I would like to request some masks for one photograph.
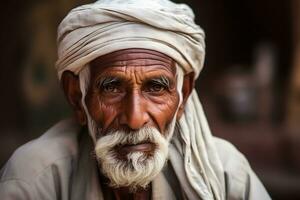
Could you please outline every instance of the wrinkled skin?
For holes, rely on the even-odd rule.
[[[155,51],[142,49],[128,49],[115,52],[99,57],[90,63],[90,68],[91,74],[89,88],[85,100],[89,112],[91,117],[101,129],[101,134],[96,137],[107,134],[109,131],[122,129],[128,131],[137,130],[145,126],[156,127],[163,135],[174,117],[178,120],[184,111],[184,105],[194,85],[193,77],[193,73],[185,74],[182,91],[183,101],[179,106],[179,95],[177,90],[176,73],[176,69],[174,60],[163,54]],[[65,92],[66,96],[74,111],[78,122],[83,126],[87,124],[87,119],[81,101],[81,95],[78,76],[69,71],[65,71],[62,77],[62,85]],[[145,190],[139,191],[135,194],[128,194],[127,188],[121,188],[117,189],[113,189],[116,199],[149,199],[149,190]],[[128,153],[131,151],[139,151],[150,152],[154,149],[148,144],[143,144],[124,149]],[[178,108],[177,116],[175,115]]]
[[[87,93],[86,102],[88,108],[91,116],[102,128],[102,134],[106,134],[110,130],[114,129],[137,130],[145,126],[151,126],[157,128],[161,133],[165,132],[167,126],[172,120],[179,103],[179,96],[176,90],[176,69],[172,60],[163,55],[156,55],[126,51],[124,52],[117,52],[103,58],[98,58],[91,63],[91,86]],[[161,76],[166,77],[170,83],[169,87],[159,84],[156,78],[160,78]],[[101,80],[109,77],[119,79],[114,82],[101,85]]]

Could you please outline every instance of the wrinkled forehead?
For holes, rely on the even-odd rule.
[[[113,67],[141,67],[154,68],[159,69],[159,68],[170,71],[171,73],[176,74],[176,68],[175,61],[170,57],[164,54],[157,51],[145,49],[139,49],[133,48],[135,49],[128,49],[116,51],[97,58],[90,63],[91,70],[93,74],[98,73],[104,70],[108,70]]]

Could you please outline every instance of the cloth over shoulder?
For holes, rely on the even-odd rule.
[[[39,138],[24,145],[18,148],[0,172],[0,198],[6,200],[51,200],[60,199],[65,200],[69,199],[74,200],[102,200],[104,197],[98,174],[97,165],[91,154],[92,148],[92,143],[87,133],[81,130],[77,124],[72,120],[65,120],[56,125]],[[237,151],[231,144],[218,138],[214,138],[216,145],[224,170],[224,176],[226,187],[226,199],[233,200],[243,199],[256,200],[266,200],[270,198],[262,185],[250,167],[247,161],[242,154]],[[182,190],[189,185],[184,174],[181,158],[179,153],[177,159],[179,161],[176,165],[171,163],[177,177],[170,179],[170,172],[160,174],[152,183],[153,193],[152,197],[157,200],[161,199],[191,199],[184,195],[180,198],[174,194]],[[172,180],[177,180],[179,188],[172,188],[173,185]],[[168,171],[167,167],[164,171]]]
[[[96,200],[101,199],[101,190],[98,184],[95,180],[98,177],[95,162],[91,155],[92,149],[92,142],[87,133],[81,130],[74,120],[64,120],[57,124],[40,137],[24,145],[17,149],[0,172],[0,198],[4,200],[51,200],[60,199],[64,200],[71,199],[76,199],[80,200],[87,199]]]
[[[227,189],[226,193],[227,195],[226,199],[234,200],[243,199],[251,199],[255,200],[262,199],[262,200],[271,199],[264,187],[251,168],[246,158],[230,143],[220,138],[214,137],[218,153],[222,163],[224,170],[224,174],[226,185],[226,189]]]

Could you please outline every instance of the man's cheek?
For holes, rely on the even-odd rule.
[[[112,129],[115,125],[116,127],[118,113],[118,109],[114,106],[110,105],[109,106],[104,104],[100,104],[99,115],[98,113],[99,117],[98,120],[102,127],[103,131],[104,131],[110,128],[111,127]]]
[[[162,104],[154,106],[153,107],[152,112],[151,112],[155,119],[156,123],[158,123],[158,124],[160,131],[161,132],[165,132],[168,127],[168,126],[172,121],[173,117],[175,116],[176,108],[177,108],[176,105],[165,103],[166,104]]]

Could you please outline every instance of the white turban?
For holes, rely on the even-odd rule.
[[[194,23],[194,15],[191,9],[185,4],[175,4],[166,0],[100,0],[95,3],[78,7],[72,10],[64,19],[59,26],[58,31],[58,59],[56,65],[59,78],[61,78],[63,71],[68,70],[78,74],[85,65],[99,56],[104,55],[119,50],[131,48],[143,48],[158,51],[171,57],[184,68],[186,72],[195,71],[196,78],[203,66],[205,49],[204,38],[204,32],[199,26]]]
[[[56,64],[59,79],[65,70],[69,70],[77,74],[91,61],[100,56],[119,50],[131,48],[140,48],[158,51],[167,55],[172,58],[183,68],[186,73],[191,71],[195,72],[195,79],[198,76],[203,66],[205,52],[204,33],[202,29],[194,23],[194,15],[191,9],[185,4],[177,4],[173,3],[168,0],[100,0],[92,4],[81,6],[72,10],[61,23],[58,29],[58,60]],[[179,122],[180,128],[179,133],[175,133],[170,145],[170,160],[185,196],[189,199],[218,200],[225,199],[225,190],[223,169],[215,147],[214,141],[211,134],[199,100],[195,90],[194,90],[188,100],[185,108],[185,112]]]

